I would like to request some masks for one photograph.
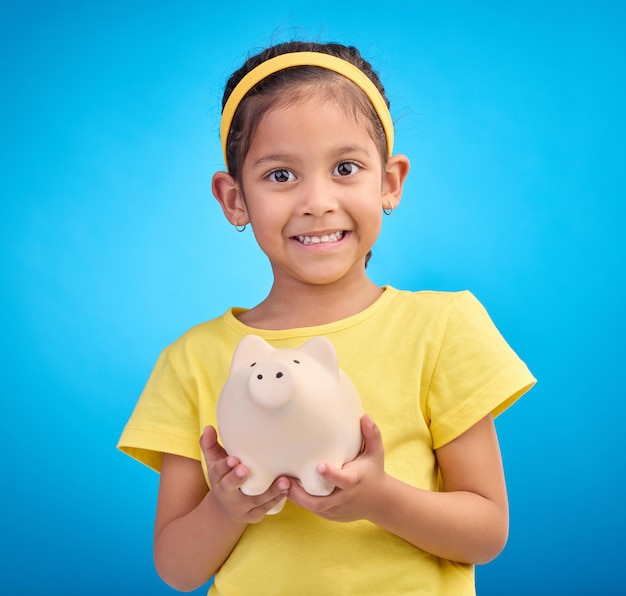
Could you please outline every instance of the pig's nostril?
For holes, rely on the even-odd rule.
[[[276,378],[280,378],[284,375],[283,374],[282,372],[278,372],[276,375]]]
[[[257,379],[262,380],[263,376],[262,374],[258,374],[257,377]]]

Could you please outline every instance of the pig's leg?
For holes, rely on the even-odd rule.
[[[263,468],[258,464],[254,463],[252,467],[249,466],[250,474],[241,487],[241,491],[245,494],[251,496],[262,494],[268,490],[275,478],[275,472],[267,468]],[[283,508],[287,499],[286,497],[266,513],[272,515],[279,513]]]
[[[267,513],[267,515],[273,515],[279,513],[283,508],[286,502],[287,498],[286,496],[283,500],[282,500],[270,510]]]
[[[249,475],[242,485],[241,490],[245,495],[253,496],[261,494],[268,490],[274,480],[276,475],[274,471],[267,467],[261,465],[257,462],[251,463],[245,463],[249,470]]]
[[[300,483],[307,493],[316,496],[325,496],[330,494],[334,489],[334,485],[328,482],[316,471],[315,467],[308,467],[301,471],[299,478]]]

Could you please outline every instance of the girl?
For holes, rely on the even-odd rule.
[[[240,231],[249,225],[272,266],[273,283],[267,298],[251,309],[233,308],[220,317],[191,329],[163,352],[118,444],[121,449],[161,473],[153,546],[156,566],[163,580],[179,590],[193,590],[215,576],[209,594],[474,594],[474,565],[493,560],[504,547],[509,527],[505,481],[493,419],[534,384],[534,378],[500,335],[482,307],[470,293],[411,292],[376,286],[367,276],[366,264],[381,227],[383,212],[389,214],[399,205],[410,164],[406,156],[393,154],[393,127],[383,86],[356,49],[340,45],[291,42],[272,47],[249,59],[228,81],[224,95],[221,138],[227,170],[213,175],[213,192],[229,222]],[[227,377],[234,348],[243,336],[254,332],[278,347],[297,347],[315,335],[325,335],[335,344],[340,364],[358,388],[367,414],[361,420],[363,450],[340,470],[321,462],[317,471],[337,488],[328,497],[312,497],[293,479],[280,476],[262,496],[246,496],[239,490],[249,470],[220,446],[215,428],[216,399]],[[280,515],[265,516],[286,495],[289,500]]]

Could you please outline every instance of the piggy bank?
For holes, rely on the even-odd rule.
[[[234,353],[228,379],[221,392],[217,406],[217,424],[222,444],[228,453],[237,457],[249,468],[249,476],[240,488],[245,495],[256,495],[265,492],[279,475],[295,477],[309,494],[321,496],[330,494],[335,488],[316,471],[317,464],[323,461],[338,467],[355,458],[361,449],[362,441],[360,419],[363,413],[360,397],[356,388],[345,372],[340,369],[333,344],[324,336],[312,338],[297,349],[275,349],[258,335],[248,335],[241,339]],[[282,509],[284,501],[269,513],[276,513]]]

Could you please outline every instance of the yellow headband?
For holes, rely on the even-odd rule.
[[[223,109],[220,130],[220,135],[225,164],[229,166],[226,155],[226,146],[229,132],[236,111],[240,103],[247,93],[258,83],[272,74],[290,67],[299,66],[316,66],[328,69],[344,76],[360,87],[368,97],[382,124],[387,141],[388,157],[392,154],[394,135],[393,124],[389,110],[381,94],[374,84],[362,71],[352,64],[340,58],[320,52],[296,52],[279,55],[262,63],[244,76],[231,93]]]

